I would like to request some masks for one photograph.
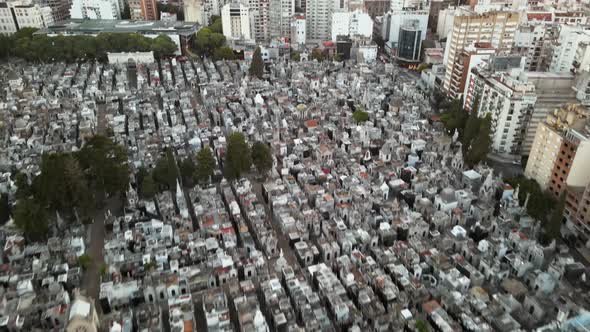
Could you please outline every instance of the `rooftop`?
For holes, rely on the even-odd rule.
[[[174,21],[142,21],[120,20],[102,20],[70,19],[65,21],[57,22],[53,25],[39,30],[35,34],[87,34],[107,32],[114,33],[169,34],[190,35],[195,33],[199,28],[198,24],[194,22]]]

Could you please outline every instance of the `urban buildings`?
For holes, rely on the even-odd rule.
[[[43,28],[53,24],[53,18],[52,11],[50,7],[32,3],[16,1],[18,2],[0,2],[0,34],[11,34],[23,28],[29,27],[34,28]]]
[[[305,8],[306,28],[307,29],[306,36],[306,41],[323,41],[331,39],[331,18],[334,11],[334,2],[330,0],[307,0]]]
[[[373,32],[373,22],[370,16],[366,13],[362,13],[359,9],[352,12],[336,12],[332,14],[331,33],[332,41],[336,41],[338,36],[361,37],[370,39]]]
[[[279,40],[284,42],[289,40],[291,32],[291,19],[295,12],[295,0],[269,0],[268,17],[269,30],[270,38],[273,40]]]
[[[73,0],[71,9],[70,10],[70,17],[74,19],[112,19],[110,20],[120,19],[120,9],[118,0]]]
[[[538,13],[527,13],[525,17],[527,21],[519,26],[515,34],[514,53],[522,55],[526,57],[526,64],[525,69],[528,71],[544,71],[548,70],[551,63],[551,48],[557,35],[557,26],[553,22],[553,16],[551,12],[540,12]]]
[[[306,22],[305,15],[297,14],[293,16],[291,23],[291,43],[296,47],[306,44]]]
[[[129,0],[129,4],[131,16],[131,20],[142,20],[149,21],[158,20],[158,15],[157,8],[155,0]]]
[[[221,10],[221,15],[223,31],[224,36],[229,40],[250,40],[252,37],[250,27],[251,29],[249,11],[248,6],[240,2],[232,2],[223,6]]]
[[[453,28],[449,34],[447,41],[448,45],[445,50],[444,65],[445,63],[445,74],[443,82],[443,88],[451,98],[457,98],[461,93],[460,77],[455,74],[454,68],[461,62],[461,55],[465,47],[477,43],[488,43],[497,50],[498,54],[510,54],[514,43],[514,37],[519,21],[519,13],[510,11],[493,11],[480,14],[473,12],[466,12],[466,14],[456,15],[453,20]]]
[[[468,77],[468,85],[465,89],[465,108],[471,110],[475,103],[479,103],[477,110],[480,117],[484,117],[489,113],[492,121],[491,132],[492,140],[491,149],[500,154],[508,154],[520,156],[523,142],[525,137],[529,119],[533,111],[536,100],[535,85],[527,80],[526,74],[522,71],[522,67],[512,68],[498,68],[503,58],[496,58],[487,67],[483,66],[473,68]],[[517,58],[517,62],[522,63],[521,59]]]
[[[152,21],[141,21],[131,22],[124,20],[96,20],[72,19],[64,22],[64,25],[54,25],[38,30],[36,34],[45,34],[49,36],[54,36],[63,35],[67,36],[96,35],[100,32],[113,33],[138,33],[147,37],[154,38],[160,35],[166,35],[172,39],[178,47],[177,54],[181,54],[189,42],[194,36],[198,28],[195,22],[186,22],[178,21],[174,22]]]
[[[429,1],[406,1],[396,0],[392,2],[392,7],[390,11],[384,15],[382,26],[382,35],[385,42],[386,49],[393,57],[397,56],[399,45],[400,31],[404,30],[406,32],[404,35],[407,39],[410,33],[415,36],[419,36],[420,40],[419,45],[425,40],[428,27],[429,9]],[[406,40],[405,47],[409,44]],[[408,32],[409,28],[414,32]],[[403,25],[405,28],[401,29]]]
[[[249,8],[249,12],[251,24],[251,33],[254,39],[258,43],[267,44],[271,40],[270,21],[270,0],[250,0],[248,3]],[[279,28],[280,33],[281,28]]]
[[[546,120],[538,125],[533,143],[525,170],[525,175],[537,181],[543,190],[547,190],[558,198],[566,188],[570,171],[575,167],[580,172],[570,180],[571,186],[586,187],[578,181],[588,181],[588,171],[581,171],[581,169],[588,170],[586,156],[587,135],[585,131],[590,114],[584,108],[574,104],[569,105],[555,110],[548,114]],[[583,152],[580,156],[576,157],[576,151],[582,142],[584,147]],[[580,164],[575,165],[576,159]]]
[[[185,21],[191,22],[195,22],[201,25],[207,25],[208,23],[206,15],[205,16],[204,0],[183,0],[183,9]]]
[[[397,58],[402,61],[407,62],[420,62],[421,53],[422,35],[425,31],[420,30],[420,25],[418,20],[411,20],[405,22],[400,28],[398,44]]]

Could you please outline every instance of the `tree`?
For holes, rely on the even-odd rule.
[[[319,62],[322,62],[325,58],[325,57],[321,50],[317,48],[314,48],[311,54],[311,59],[316,60]]]
[[[428,324],[424,321],[420,319],[417,319],[415,322],[415,326],[418,331],[419,332],[427,332],[429,331]]]
[[[130,177],[126,151],[123,147],[115,143],[106,136],[96,135],[91,138],[88,141],[76,155],[79,162],[88,177],[89,184],[92,184],[97,191],[103,191],[110,195],[125,192],[128,187]]]
[[[564,217],[565,203],[565,194],[562,194],[559,199],[557,204],[554,209],[553,209],[549,218],[543,225],[544,231],[544,237],[549,240],[559,239],[561,236],[561,228]]]
[[[80,266],[83,270],[86,270],[91,266],[92,262],[92,258],[87,254],[83,254],[78,258],[78,262]]]
[[[253,55],[252,61],[250,65],[249,72],[250,76],[253,76],[262,79],[264,72],[264,65],[261,54],[261,50],[260,47],[257,47]]]
[[[213,52],[213,56],[215,60],[223,60],[221,59],[228,60],[235,60],[236,58],[235,54],[232,48],[223,46],[225,47],[220,47],[215,49]]]
[[[357,109],[352,115],[353,119],[357,122],[355,123],[361,123],[366,121],[370,118],[369,117],[368,113],[361,110],[362,109]]]
[[[10,218],[10,208],[7,194],[1,194],[0,197],[0,225],[4,225]]]
[[[40,204],[32,198],[26,198],[28,199],[19,200],[15,207],[14,218],[15,225],[23,232],[26,239],[30,241],[37,241],[46,240],[49,230],[46,212]]]
[[[182,177],[183,181],[184,184],[188,185],[192,185],[194,182],[194,175],[196,170],[196,166],[192,158],[188,157],[181,161],[180,166],[180,173]]]
[[[292,59],[290,60],[296,61],[300,61],[300,53],[298,52],[292,52],[290,58]]]
[[[265,175],[272,167],[272,155],[270,149],[268,145],[262,142],[257,142],[253,144],[252,151],[252,161],[258,171],[261,175]]]
[[[459,138],[462,138],[464,129],[466,126],[467,119],[469,118],[469,113],[464,110],[459,99],[453,99],[448,105],[448,110],[441,115],[441,120],[446,129],[448,134],[453,134],[456,129],[459,133]],[[444,101],[440,101],[441,107],[443,102]]]
[[[15,182],[17,187],[16,198],[19,199],[27,198],[32,195],[32,189],[30,184],[29,183],[28,177],[25,173],[18,171],[17,172],[15,178]]]
[[[123,13],[121,14],[121,18],[125,20],[131,19],[130,8],[128,2],[125,2]]]
[[[222,22],[221,17],[217,16],[214,20],[212,16],[212,22],[209,27],[210,28],[212,32],[222,34],[223,32],[222,26]]]
[[[214,169],[215,165],[215,160],[211,151],[209,147],[205,147],[199,151],[197,155],[197,164],[195,172],[195,176],[196,180],[202,183],[208,180],[213,174]]]
[[[479,121],[479,129],[476,133],[476,137],[472,141],[467,156],[467,163],[472,167],[478,163],[486,158],[491,146],[492,141],[491,138],[491,115],[489,114],[484,118]]]
[[[231,180],[239,178],[243,172],[249,171],[252,163],[250,149],[242,133],[233,133],[229,135],[224,165],[225,176]]]
[[[156,185],[152,176],[148,175],[143,181],[141,186],[140,193],[139,193],[141,198],[149,200],[153,198],[155,195],[157,191],[156,189]]]
[[[552,209],[555,205],[555,201],[550,193],[544,192],[536,181],[532,179],[529,179],[521,175],[521,176],[514,178],[506,179],[505,182],[509,183],[514,188],[519,188],[519,205],[522,206],[528,196],[529,197],[526,209],[528,214],[532,217],[543,222],[546,222],[547,218],[550,214]]]
[[[481,121],[478,114],[479,97],[476,97],[472,108],[470,112],[463,131],[462,143],[463,151],[464,155],[466,155],[470,148],[472,141],[476,137],[481,125]]]
[[[76,159],[70,154],[64,157],[64,183],[66,192],[64,197],[67,201],[65,205],[77,208],[77,211],[83,216],[87,216],[91,209],[92,203],[92,199],[89,188],[82,169],[77,159]]]
[[[160,189],[164,188],[170,190],[175,189],[178,178],[178,170],[176,166],[176,162],[173,154],[171,150],[167,148],[164,155],[157,161],[156,166],[153,172],[153,179]]]
[[[210,28],[206,27],[199,30],[196,35],[194,39],[193,46],[196,52],[201,55],[206,55],[211,56],[215,49],[222,47],[225,43],[225,36],[220,33],[213,32]]]
[[[173,55],[177,49],[176,44],[172,41],[170,37],[165,35],[161,35],[157,37],[152,41],[151,49],[156,57],[169,56]]]

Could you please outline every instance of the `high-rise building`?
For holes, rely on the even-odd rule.
[[[185,21],[191,22],[195,22],[201,25],[207,25],[207,18],[205,14],[204,1],[202,0],[184,0],[183,4],[183,8]]]
[[[266,43],[270,41],[270,26],[269,22],[270,8],[270,0],[249,0],[249,11],[251,28],[250,29],[253,36],[257,43]]]
[[[416,31],[420,31],[420,44],[426,37],[426,32],[428,28],[429,1],[392,0],[391,11],[384,15],[382,27],[382,35],[385,42],[386,48],[393,56],[397,56],[401,27],[408,24],[409,21],[414,26]]]
[[[468,84],[465,95],[465,106],[468,110],[472,108],[477,99],[479,103],[477,110],[479,117],[484,117],[489,114],[492,122],[491,127],[492,142],[491,147],[494,152],[504,154],[520,155],[521,148],[526,132],[528,122],[537,98],[534,84],[527,82],[526,75],[520,68],[507,71],[500,71],[490,60],[490,64],[483,64],[472,69],[468,77]],[[495,61],[510,61],[510,59],[499,58]],[[517,58],[521,65],[525,61]]]
[[[352,12],[337,12],[333,13],[332,18],[331,29],[332,41],[337,41],[337,36],[362,37],[371,38],[373,31],[373,22],[370,16],[366,13],[357,10]]]
[[[526,57],[526,62],[525,69],[529,71],[546,71],[549,67],[551,60],[551,46],[555,39],[556,31],[556,25],[553,24],[552,15],[549,11],[548,13],[526,13],[527,23],[521,24],[518,28],[515,34],[515,38],[514,53],[521,55]]]
[[[569,186],[584,187],[590,178],[590,169],[588,165],[588,157],[590,153],[588,135],[586,129],[590,115],[586,109],[580,105],[569,104],[550,113],[544,121],[539,124],[525,170],[525,176],[538,182],[543,190],[548,190],[557,197]]]
[[[333,0],[306,0],[306,23],[307,31],[306,36],[307,40],[318,41],[323,41],[331,39],[331,17],[334,10],[334,5]]]
[[[306,23],[305,16],[300,14],[296,14],[292,19],[291,28],[291,45],[304,45],[306,42]]]
[[[461,55],[466,46],[477,43],[489,43],[493,48],[497,49],[498,54],[508,54],[512,49],[514,41],[514,35],[519,22],[519,15],[517,12],[505,11],[499,11],[487,12],[480,14],[473,12],[464,11],[459,15],[455,15],[453,22],[453,28],[447,38],[447,43],[444,56],[445,72],[443,83],[443,87],[449,96],[453,98],[457,97],[462,91],[460,90],[459,77],[453,75],[453,70],[462,59]]]
[[[271,39],[288,39],[290,35],[291,31],[291,19],[295,12],[295,0],[270,0],[269,21],[269,30]]]
[[[574,69],[574,62],[579,46],[585,44],[590,43],[590,30],[586,27],[579,25],[574,26],[563,24],[559,26],[559,36],[556,43],[553,44],[551,63],[549,70],[552,72],[568,72]]]
[[[43,3],[45,3],[51,8],[54,22],[62,21],[70,18],[70,10],[72,2],[71,0],[47,0]],[[121,5],[120,8],[124,8]]]
[[[365,10],[370,16],[373,19],[378,16],[382,16],[390,10],[391,6],[391,1],[389,0],[366,0],[362,2]]]
[[[415,20],[411,20],[405,22],[400,28],[400,36],[398,41],[398,45],[397,58],[402,61],[409,62],[420,62],[420,55],[422,39],[422,35],[427,32],[420,30],[420,26],[419,21]]]
[[[229,40],[249,40],[252,38],[250,28],[250,24],[249,9],[247,5],[239,2],[231,2],[222,7],[221,12],[221,16],[224,36]]]
[[[72,6],[70,10],[70,17],[76,19],[120,19],[120,12],[118,0],[73,0]]]
[[[0,3],[0,34],[11,34],[25,27],[42,28],[52,25],[54,21],[52,11],[49,6],[30,3],[28,2],[10,2],[6,3]]]
[[[158,20],[158,15],[157,8],[155,0],[129,0],[129,4],[131,16],[131,20],[145,20],[149,21]]]
[[[458,61],[455,61],[452,71],[453,82],[452,83],[453,88],[460,92],[457,96],[462,95],[466,87],[467,77],[471,73],[471,69],[488,60],[497,53],[496,49],[492,47],[490,43],[474,43],[476,44],[466,46],[458,56]],[[466,94],[464,102],[469,105],[469,98],[472,97]]]

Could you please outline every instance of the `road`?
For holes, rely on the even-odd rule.
[[[92,260],[90,265],[83,275],[82,289],[86,291],[86,295],[94,299],[96,304],[97,310],[99,310],[98,299],[100,284],[101,268],[104,263],[104,258],[103,253],[105,234],[105,212],[110,210],[114,216],[122,207],[120,197],[114,197],[106,200],[104,208],[98,208],[94,215],[94,221],[90,228],[88,233],[89,239],[89,244],[85,253],[90,256]]]

